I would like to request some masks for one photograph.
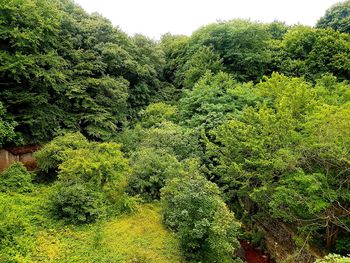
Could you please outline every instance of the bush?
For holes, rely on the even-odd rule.
[[[340,238],[336,240],[335,249],[335,253],[343,255],[350,254],[350,236],[343,236],[345,237],[340,237]]]
[[[86,223],[93,222],[105,215],[107,205],[115,206],[111,210],[115,209],[123,210],[118,208],[118,204],[124,200],[123,194],[126,184],[126,176],[129,172],[129,168],[128,161],[120,150],[120,145],[115,143],[90,143],[84,148],[66,151],[66,160],[59,165],[57,188],[57,192],[53,199],[54,213],[60,218],[72,223]]]
[[[86,148],[79,149],[69,152],[67,160],[60,164],[59,167],[58,179],[63,182],[92,183],[96,189],[100,189],[104,191],[111,191],[117,193],[123,191],[126,184],[126,176],[129,171],[128,161],[120,150],[120,144],[109,142],[111,143],[92,143]]]
[[[142,200],[140,197],[136,196],[130,196],[126,194],[120,199],[119,203],[119,207],[118,208],[119,212],[126,213],[132,213],[136,212]]]
[[[67,159],[67,151],[88,147],[89,143],[85,137],[79,132],[69,133],[57,137],[47,144],[42,148],[34,154],[35,158],[37,159],[38,167],[45,172],[48,173],[50,172],[57,173],[59,164],[60,164]]]
[[[0,174],[0,192],[7,192],[11,191],[20,192],[26,192],[31,191],[33,187],[32,182],[32,174],[26,170],[25,166],[21,163],[19,162],[15,162],[9,166],[5,171]]]
[[[234,250],[239,244],[237,239],[239,224],[235,221],[234,216],[228,209],[219,196],[219,190],[217,186],[201,176],[178,178],[172,180],[162,190],[162,198],[164,205],[164,216],[165,224],[177,233],[184,252],[188,259],[205,262],[232,262],[232,257]]]
[[[14,193],[9,194],[5,193],[0,193],[0,262],[12,263],[25,262],[32,262],[29,258],[31,254],[36,251],[36,234],[37,229],[47,228],[49,224],[46,215],[45,203],[47,199],[47,188],[43,191],[36,189],[38,192],[34,191],[26,194]]]
[[[53,206],[54,213],[61,219],[63,219],[70,223],[75,223],[75,224],[95,222],[106,214],[106,206],[104,202],[104,196],[101,192],[94,190],[92,185],[76,183],[71,185],[63,183],[57,186],[57,191],[52,198]]]
[[[334,254],[330,254],[325,257],[326,258],[316,260],[316,263],[350,263],[350,257],[345,257],[338,255]]]
[[[181,163],[172,155],[163,150],[157,150],[153,148],[142,148],[133,154],[131,161],[132,173],[129,179],[128,184],[128,192],[135,195],[138,194],[142,195],[146,200],[160,199],[160,190],[165,184],[166,180],[173,178],[178,172],[181,168]]]

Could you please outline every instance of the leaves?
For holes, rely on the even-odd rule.
[[[200,260],[204,262],[233,262],[232,255],[234,249],[238,246],[237,235],[239,225],[234,219],[234,215],[229,211],[219,196],[219,190],[216,185],[208,181],[201,176],[191,174],[186,177],[173,179],[162,190],[162,199],[165,206],[164,211],[164,219],[166,224],[177,233],[187,258],[194,260]]]

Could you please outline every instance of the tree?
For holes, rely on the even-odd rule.
[[[114,195],[119,196],[126,185],[126,178],[129,171],[128,161],[120,150],[120,144],[110,142],[108,143],[91,143],[87,146],[89,147],[70,150],[66,150],[67,158],[59,165],[58,180],[62,182],[77,183],[87,183],[92,185],[97,189],[101,189]]]
[[[63,111],[53,102],[56,98],[51,94],[60,92],[63,83],[66,79],[65,68],[67,63],[62,57],[58,55],[55,49],[59,44],[60,22],[62,14],[57,8],[55,4],[44,0],[32,1],[15,0],[0,3],[1,12],[1,37],[2,47],[0,55],[1,66],[0,71],[2,81],[0,94],[2,102],[7,109],[9,114],[18,124],[16,130],[20,131],[27,140],[32,139],[35,141],[34,137],[40,137],[44,140],[52,136],[53,131],[59,128],[59,121],[63,121]]]
[[[27,171],[27,170],[22,163],[18,162],[14,162],[4,171],[0,174],[0,192],[27,192],[31,191],[33,189],[32,178],[33,177],[31,173]]]
[[[178,111],[177,107],[163,102],[158,102],[160,103],[153,103],[149,105],[148,105],[146,109],[140,112],[142,126],[146,128],[149,128],[164,121],[174,121],[177,119]]]
[[[199,48],[190,58],[183,66],[182,70],[183,72],[183,83],[184,87],[188,89],[192,89],[195,83],[207,72],[211,72],[214,74],[224,70],[221,57],[210,48],[205,46]]]
[[[194,32],[189,43],[189,48],[195,50],[202,48],[201,46],[208,47],[216,53],[222,60],[225,69],[239,81],[257,81],[264,75],[266,66],[271,58],[267,41],[272,38],[265,25],[255,23],[245,20],[234,20],[226,22],[220,22],[205,26]]]
[[[200,148],[198,138],[196,133],[192,129],[181,127],[181,126],[168,121],[164,121],[156,125],[145,131],[139,145],[141,147],[145,147],[163,150],[175,156],[179,160],[183,160],[189,158],[194,158],[200,156]]]
[[[68,133],[55,138],[50,142],[45,145],[38,151],[34,155],[37,161],[39,168],[46,173],[53,173],[57,174],[59,165],[63,162],[68,159],[68,155],[67,151],[75,150],[83,148],[87,148],[89,144],[88,140],[80,133]]]
[[[90,139],[97,140],[109,140],[113,134],[124,126],[126,121],[137,117],[137,112],[151,102],[159,99],[158,92],[164,87],[169,85],[161,80],[164,62],[163,53],[156,43],[140,35],[130,38],[106,19],[97,14],[88,14],[71,0],[50,1],[46,0],[15,0],[1,4],[1,42],[2,47],[0,55],[1,66],[0,71],[2,81],[0,91],[1,101],[8,112],[9,117],[18,123],[16,130],[23,135],[26,143],[41,143],[49,141],[56,135],[66,131],[79,131]]]
[[[234,216],[228,209],[219,196],[219,191],[218,187],[201,176],[191,175],[187,177],[177,177],[172,180],[162,189],[161,194],[164,205],[164,218],[165,224],[177,234],[180,239],[181,244],[187,258],[198,261],[207,262],[233,262],[232,256],[235,248],[239,245],[237,238],[239,225],[234,219]]]
[[[170,83],[174,83],[176,87],[180,88],[182,84],[181,79],[178,72],[187,60],[187,48],[189,37],[180,35],[178,36],[169,34],[162,35],[160,45],[165,55],[165,59],[166,63],[163,70],[163,75],[166,81]]]
[[[321,28],[328,28],[328,27],[341,32],[346,33],[350,33],[350,1],[343,1],[345,2],[340,2],[334,5],[327,10],[324,16],[320,18],[316,25],[316,27]]]
[[[16,125],[16,122],[6,120],[6,112],[1,102],[0,103],[0,146],[10,142],[13,142],[20,139],[16,134],[14,130]]]
[[[174,178],[182,167],[180,162],[176,158],[176,157],[170,154],[165,150],[161,149],[147,148],[141,148],[133,153],[131,157],[130,163],[132,170],[132,172],[128,180],[128,192],[134,195],[140,195],[149,201],[160,198],[160,189],[164,187],[167,180]]]
[[[229,119],[236,110],[240,108],[245,104],[250,104],[249,98],[245,96],[244,91],[249,90],[250,84],[243,85],[244,89],[236,88],[240,86],[229,74],[221,72],[214,74],[207,72],[195,85],[191,90],[185,90],[183,98],[179,101],[180,117],[180,123],[200,131],[203,129],[207,132],[221,124],[225,120]]]
[[[331,73],[341,79],[348,79],[350,75],[349,68],[349,57],[348,59],[350,36],[347,34],[342,34],[330,29],[316,29],[304,26],[297,26],[290,29],[284,36],[280,46],[282,52],[276,54],[281,57],[277,58],[277,70],[289,76],[304,76],[308,79],[314,81],[319,78],[324,74]]]
[[[349,190],[346,180],[346,175],[349,168],[348,141],[349,124],[348,101],[340,105],[328,105],[318,99],[316,90],[302,79],[285,77],[274,73],[272,77],[256,85],[256,92],[266,100],[255,108],[247,107],[238,115],[225,123],[214,132],[216,143],[209,143],[207,147],[209,155],[216,159],[218,163],[214,172],[220,178],[219,183],[226,191],[225,196],[232,202],[242,201],[243,197],[249,197],[256,203],[261,213],[269,213],[273,216],[297,226],[305,236],[323,238],[327,247],[333,247],[338,235],[350,232],[349,223],[346,219],[349,215]],[[331,100],[339,104],[343,99]],[[337,94],[338,90],[328,91]]]
[[[133,48],[132,53],[134,59],[136,63],[135,67],[128,78],[130,81],[130,89],[128,101],[129,107],[129,114],[135,115],[142,109],[152,102],[156,102],[160,99],[164,99],[160,95],[162,87],[167,84],[162,83],[162,73],[165,63],[164,54],[161,48],[153,41],[144,36],[137,34],[132,39]]]

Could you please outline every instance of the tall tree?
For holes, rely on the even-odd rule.
[[[348,0],[346,1],[337,3],[328,9],[323,17],[320,18],[316,25],[319,28],[327,28],[329,27],[335,30],[345,33],[350,33],[350,1]]]

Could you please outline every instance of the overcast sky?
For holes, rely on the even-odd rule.
[[[167,32],[175,34],[184,34],[189,35],[200,26],[219,20],[227,20],[235,18],[243,18],[250,19],[254,21],[269,22],[276,20],[283,21],[289,24],[294,24],[299,23],[313,26],[329,7],[340,0],[74,0],[79,4],[88,12],[98,12],[112,21],[113,25],[118,25],[121,29],[131,35],[137,33],[141,33],[157,40],[163,34]]]

